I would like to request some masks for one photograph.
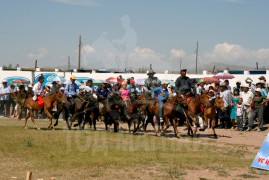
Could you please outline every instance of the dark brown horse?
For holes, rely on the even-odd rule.
[[[59,103],[63,103],[63,94],[59,91],[57,90],[55,93],[47,95],[48,96],[43,97],[44,105],[44,113],[46,114],[50,121],[48,128],[51,128],[52,126],[52,119],[53,117],[51,113],[53,108],[53,104],[57,101]],[[24,105],[28,110],[29,111],[26,116],[25,120],[25,124],[24,128],[28,129],[27,128],[27,122],[30,117],[32,121],[38,130],[39,129],[40,129],[35,122],[34,117],[33,111],[38,111],[40,108],[38,102],[33,100],[32,97],[30,97],[25,101]]]
[[[163,130],[163,134],[165,134],[166,130],[168,129],[170,125],[172,125],[174,129],[175,137],[178,137],[178,133],[177,126],[179,125],[178,118],[186,119],[187,117],[186,112],[188,110],[183,109],[187,106],[187,103],[185,99],[180,92],[179,94],[178,92],[177,96],[171,97],[168,98],[167,102],[164,103],[163,108],[163,116],[164,122],[166,126]]]

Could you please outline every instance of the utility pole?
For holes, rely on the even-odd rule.
[[[197,75],[197,69],[198,55],[198,40],[197,42],[196,55],[196,71],[195,71]]]
[[[34,66],[36,70],[37,66],[37,60],[35,60],[35,66]]]
[[[258,62],[256,62],[256,70],[258,70],[259,69],[258,64]]]
[[[182,67],[182,59],[180,59],[180,71]]]
[[[70,56],[68,56],[68,70],[70,70]]]
[[[81,67],[81,34],[79,37],[79,43],[78,56],[78,71]]]

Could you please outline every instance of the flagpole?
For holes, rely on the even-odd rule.
[[[197,75],[197,68],[198,54],[198,40],[197,42],[196,55],[196,71],[195,71]]]

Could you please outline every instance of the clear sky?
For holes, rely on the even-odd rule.
[[[79,35],[82,35],[82,68],[102,68],[133,69],[141,67],[149,67],[149,63],[153,64],[153,69],[160,70],[168,69],[177,71],[180,67],[180,60],[182,60],[182,67],[191,68],[195,66],[195,53],[197,40],[199,44],[199,67],[212,62],[218,62],[230,64],[255,66],[257,60],[260,65],[269,68],[269,10],[269,0],[0,0],[0,65],[18,64],[22,67],[33,66],[36,58],[39,67],[52,66],[56,67],[66,65],[69,56],[72,65],[77,65]]]

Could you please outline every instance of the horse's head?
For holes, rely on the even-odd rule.
[[[215,108],[217,108],[223,111],[227,110],[226,109],[224,105],[224,101],[223,100],[221,97],[217,97],[215,100],[214,104]]]
[[[58,102],[65,103],[64,94],[59,90],[58,90],[54,93],[56,93],[56,101]]]
[[[208,94],[203,93],[205,94],[201,94],[199,98],[200,102],[203,106],[207,107],[211,106],[211,103],[208,96],[206,95]]]

